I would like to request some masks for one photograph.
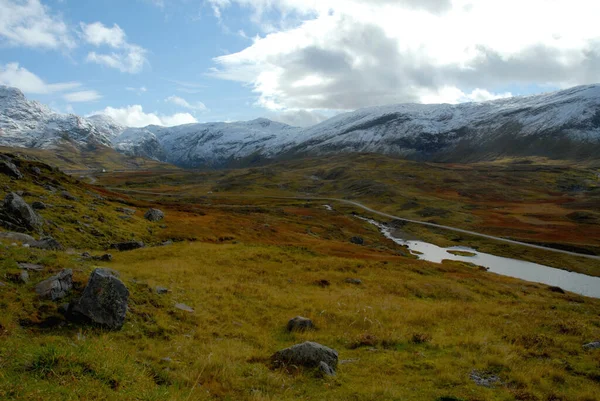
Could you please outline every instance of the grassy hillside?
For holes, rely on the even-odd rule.
[[[14,154],[26,159],[37,160],[51,165],[57,167],[62,170],[76,171],[101,170],[172,170],[177,168],[169,164],[143,158],[127,156],[117,152],[113,149],[99,145],[83,150],[68,143],[64,142],[60,147],[50,150],[27,148],[12,148],[0,147],[0,152]]]
[[[592,401],[600,391],[600,351],[585,351],[582,345],[600,338],[600,300],[556,292],[548,287],[491,274],[471,265],[456,263],[432,264],[414,259],[406,250],[381,236],[377,230],[340,208],[329,212],[321,202],[232,198],[127,197],[86,185],[35,162],[20,161],[19,167],[26,177],[16,181],[0,174],[0,197],[11,191],[24,191],[26,201],[42,200],[56,206],[39,212],[48,223],[43,227],[65,245],[66,251],[46,251],[0,242],[0,360],[0,400],[64,400],[87,399],[122,400],[547,400]],[[97,266],[115,269],[131,293],[125,326],[117,333],[66,321],[58,311],[59,304],[79,297],[92,269]],[[272,369],[268,358],[276,351],[310,339],[338,350],[341,361],[335,378],[319,378],[315,371],[292,368],[286,370]],[[75,287],[67,299],[56,302],[40,300],[34,292],[36,283],[65,268],[73,268]],[[129,252],[113,252],[112,262],[91,261],[80,256],[83,251],[101,255],[110,242],[132,238],[146,241],[149,247]],[[286,321],[298,314],[313,319],[318,330],[301,333],[285,332]],[[20,261],[44,265],[44,272],[31,272],[28,284],[13,281]],[[141,217],[149,206],[158,207],[166,213],[166,219],[152,224]],[[73,202],[42,187],[49,184],[80,198]],[[499,378],[491,389],[476,384],[473,378]],[[119,206],[137,209],[131,219],[120,219]],[[153,189],[175,187],[175,180],[152,184]],[[175,308],[175,303],[184,303],[195,310],[191,313]],[[365,238],[362,246],[348,241],[353,235]],[[168,294],[156,294],[157,285],[169,288]],[[346,283],[347,278],[361,279],[361,285]],[[33,166],[42,169],[42,177],[33,175]],[[196,191],[202,183],[185,183]],[[103,233],[104,237],[91,235],[92,228]],[[169,238],[173,245],[157,246]]]
[[[163,173],[131,172],[101,176],[99,183],[113,187],[160,193],[194,202],[210,202],[218,198],[242,198],[273,196],[297,196],[332,197],[356,200],[377,210],[406,218],[452,226],[492,235],[583,253],[600,255],[600,169],[591,165],[571,165],[563,162],[537,159],[502,160],[491,163],[469,164],[448,164],[418,163],[375,155],[346,155],[337,157],[317,158],[247,169],[215,171],[180,171]],[[444,246],[465,244],[486,252],[523,259],[593,275],[600,275],[600,262],[516,247],[408,224],[403,227],[403,233]],[[146,199],[157,198],[152,194]]]

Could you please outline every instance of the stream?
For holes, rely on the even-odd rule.
[[[567,291],[594,298],[600,298],[600,277],[595,277],[534,263],[487,254],[468,247],[460,246],[444,248],[422,241],[404,240],[393,236],[391,228],[374,220],[362,218],[364,220],[378,227],[384,236],[398,244],[408,247],[412,254],[423,260],[440,264],[444,260],[452,260],[470,263],[487,268],[491,272],[520,279],[559,287]],[[457,251],[468,252],[474,256],[462,256],[449,253],[449,251]]]

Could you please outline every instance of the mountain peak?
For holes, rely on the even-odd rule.
[[[4,85],[0,85],[0,98],[12,98],[26,100],[24,95],[22,91],[15,87],[12,87]]]

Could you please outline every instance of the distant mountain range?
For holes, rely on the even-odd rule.
[[[122,127],[107,116],[99,115],[86,118],[60,114],[37,102],[27,100],[18,89],[0,85],[0,146],[52,149],[67,143],[87,150],[99,145],[110,147],[126,155],[141,156],[189,168],[241,166],[274,160],[353,152],[371,152],[419,160],[455,162],[473,162],[507,156],[542,156],[559,159],[600,159],[600,85],[588,85],[546,94],[476,103],[430,105],[404,104],[368,108],[341,114],[310,128],[298,128],[265,119],[258,119],[246,122],[191,124],[173,127],[150,126],[142,128]]]

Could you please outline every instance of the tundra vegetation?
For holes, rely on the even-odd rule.
[[[379,233],[375,227],[351,215],[359,209],[316,200],[269,198],[264,195],[350,198],[394,214],[497,234],[508,233],[521,240],[595,252],[600,248],[597,224],[588,221],[598,213],[598,183],[593,166],[568,167],[537,159],[530,164],[512,161],[470,166],[420,164],[367,155],[340,158],[218,172],[146,171],[97,174],[94,185],[67,175],[38,161],[10,158],[24,177],[19,178],[0,173],[0,201],[13,192],[29,205],[40,201],[45,207],[33,209],[43,221],[40,232],[27,232],[38,240],[48,236],[61,246],[42,246],[18,235],[0,235],[0,400],[90,399],[145,400],[596,400],[600,391],[600,349],[591,344],[600,339],[600,300],[485,272],[472,265],[455,262],[436,264],[421,261]],[[108,326],[70,316],[74,305],[79,305],[99,267],[105,281],[127,286],[128,302],[123,325]],[[520,249],[397,223],[396,230],[440,243],[465,244],[600,276],[600,267],[592,260]],[[308,341],[324,345],[328,359],[336,350],[335,370],[279,362],[280,351]],[[65,277],[70,268],[70,287],[60,299],[39,296],[35,286],[53,276]],[[288,328],[294,317],[311,319],[299,329]]]

